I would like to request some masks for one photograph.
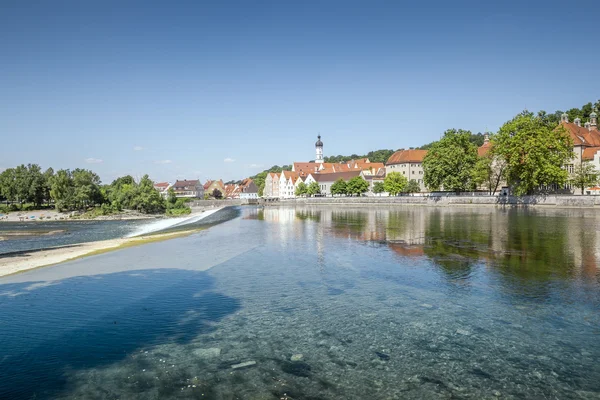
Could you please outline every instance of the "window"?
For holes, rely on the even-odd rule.
[[[415,174],[415,171],[413,169],[412,174]]]
[[[404,171],[402,171],[403,175],[406,175],[406,172]]]

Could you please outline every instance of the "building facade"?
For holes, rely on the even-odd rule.
[[[177,180],[172,186],[173,191],[177,197],[194,198],[200,199],[204,197],[204,188],[199,180]]]
[[[419,185],[421,192],[426,192],[427,190],[424,183],[424,173],[422,165],[423,160],[428,151],[424,150],[411,149],[407,150],[402,149],[394,153],[388,160],[385,167],[386,173],[387,175],[391,172],[397,172],[403,175],[409,180],[415,180]]]

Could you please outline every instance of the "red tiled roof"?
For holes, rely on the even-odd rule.
[[[589,146],[600,146],[600,133],[597,129],[589,130],[583,126],[579,126],[574,123],[566,122],[562,122],[558,125],[565,128],[571,137],[573,141],[574,145]]]
[[[586,161],[590,161],[594,159],[594,155],[599,151],[600,151],[600,147],[588,147],[584,149],[582,155],[582,160]]]
[[[400,150],[394,153],[388,160],[386,165],[398,164],[403,163],[421,163],[427,153],[427,150],[422,150],[410,149],[408,150]]]
[[[484,143],[482,146],[478,147],[478,156],[481,157],[485,156],[490,150],[492,146],[491,142],[487,141],[488,142],[484,142]]]
[[[165,188],[169,187],[169,183],[167,182],[158,182],[160,183],[156,183],[155,182],[154,187],[159,188]]]

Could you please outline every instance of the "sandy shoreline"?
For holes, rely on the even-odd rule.
[[[48,209],[46,210],[20,211],[11,212],[7,214],[3,213],[0,213],[0,222],[27,222],[50,221],[98,220],[129,220],[166,218],[162,215],[153,215],[143,214],[133,211],[125,211],[111,215],[99,216],[90,219],[84,217],[83,213],[73,212],[59,212],[55,210]]]
[[[134,246],[186,236],[199,231],[203,229],[195,229],[191,230],[127,238],[122,238],[70,245],[44,249],[19,252],[0,255],[0,277],[60,263],[88,256],[100,254],[106,252]]]

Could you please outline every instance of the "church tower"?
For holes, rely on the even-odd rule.
[[[324,162],[323,157],[323,142],[321,141],[321,137],[322,136],[318,135],[318,139],[315,145],[316,149],[316,155],[315,162],[318,163],[322,164]]]

